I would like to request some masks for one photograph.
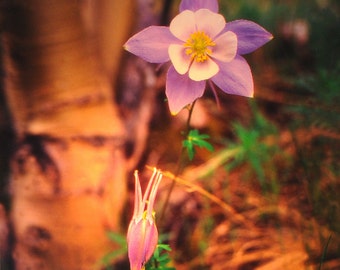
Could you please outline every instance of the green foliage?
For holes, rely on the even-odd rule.
[[[304,182],[308,192],[308,196],[315,216],[320,220],[327,221],[329,228],[334,231],[340,232],[340,218],[338,213],[340,209],[339,196],[337,191],[339,186],[337,179],[340,177],[340,153],[338,150],[340,146],[340,138],[339,134],[340,130],[340,112],[339,108],[340,98],[340,80],[339,76],[340,68],[340,63],[336,69],[330,69],[320,68],[312,75],[303,75],[292,81],[295,87],[296,92],[304,96],[304,101],[297,104],[286,107],[286,111],[291,115],[292,120],[289,125],[295,139],[295,145],[298,154],[296,164],[299,168],[300,174],[299,180]],[[298,133],[302,130],[308,130],[308,136],[305,138],[301,138]]]
[[[113,243],[117,244],[118,248],[111,252],[110,252],[103,257],[101,261],[101,263],[104,267],[108,268],[112,263],[113,261],[117,259],[121,256],[127,253],[127,247],[126,236],[124,235],[112,232],[108,232],[107,235],[107,236]]]
[[[171,261],[171,258],[169,257],[169,253],[171,250],[170,246],[166,244],[162,244],[160,242],[157,246],[155,251],[152,257],[147,263],[145,267],[146,270],[175,270],[175,268],[170,266],[169,265]]]
[[[305,61],[306,59],[301,59],[302,55],[310,54],[308,59],[313,61],[319,67],[330,68],[334,68],[338,65],[340,57],[340,40],[335,33],[338,32],[340,20],[339,11],[339,1],[335,0],[324,1],[314,0],[295,0],[289,1],[267,0],[231,0],[227,1],[220,1],[220,5],[221,11],[229,21],[237,19],[248,19],[256,22],[264,27],[274,35],[274,40],[265,46],[262,50],[267,52],[271,49],[275,50],[275,55],[271,55],[271,61],[278,61],[280,58],[279,68],[283,68],[288,72],[292,72],[292,76],[296,76],[296,71],[292,67],[298,59]],[[292,22],[297,21],[305,22],[308,27],[308,44],[304,47],[291,48],[296,45],[294,37],[285,37],[282,30],[284,25]],[[252,70],[256,70],[256,65],[252,65]],[[312,67],[314,63],[306,66]]]
[[[208,149],[206,150],[212,151],[214,150],[213,146],[208,142],[206,140],[210,138],[210,136],[206,134],[200,134],[198,130],[196,129],[192,129],[194,130],[190,130],[188,135],[186,139],[182,142],[183,147],[187,149],[187,152],[190,160],[193,160],[195,153],[195,146],[199,146],[197,147]]]
[[[277,194],[279,190],[273,156],[281,150],[276,142],[277,138],[277,130],[275,126],[268,121],[260,114],[255,105],[255,103],[252,103],[252,107],[254,118],[252,125],[249,127],[245,127],[239,123],[234,123],[233,127],[238,141],[237,143],[232,143],[229,145],[229,149],[239,148],[234,157],[233,161],[229,163],[226,167],[229,170],[246,163],[250,165],[251,170],[255,173],[256,177],[259,181],[261,186],[265,191],[269,190]]]
[[[305,96],[304,101],[297,105],[287,107],[287,111],[295,113],[298,117],[293,118],[297,120],[292,122],[293,125],[301,127],[302,124],[305,127],[315,126],[335,132],[339,132],[340,112],[339,108],[340,98],[340,79],[339,75],[340,71],[340,62],[338,67],[333,70],[320,69],[314,74],[301,76],[293,81],[295,87],[295,91],[300,94]]]

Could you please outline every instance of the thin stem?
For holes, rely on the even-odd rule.
[[[330,233],[330,235],[324,248],[322,253],[321,260],[319,265],[318,270],[321,270],[322,268],[323,263],[325,259],[328,247],[331,240],[332,235]]]
[[[189,133],[190,129],[190,124],[192,116],[193,111],[196,101],[196,99],[189,108],[189,113],[186,125],[186,136]]]
[[[214,95],[215,101],[216,99],[217,108],[220,110],[221,107],[217,92],[215,86],[211,81],[210,79],[208,82],[211,89]]]
[[[164,202],[163,207],[161,211],[160,220],[163,220],[165,215],[166,210],[168,206],[171,194],[176,184],[176,181],[173,179],[172,181]],[[175,172],[174,176],[176,177],[181,173],[184,163],[185,158],[184,160],[185,155],[184,154],[184,149],[185,149],[182,145],[181,149],[177,163]],[[189,106],[188,110],[189,110],[188,118],[186,122],[186,126],[185,135],[186,136],[189,134],[191,126],[190,125],[191,120],[193,111],[196,101],[195,101]]]

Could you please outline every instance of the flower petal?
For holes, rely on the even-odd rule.
[[[154,63],[161,63],[169,61],[168,48],[170,44],[175,43],[180,43],[180,41],[173,36],[170,31],[168,27],[158,26],[151,26],[147,28],[136,34],[132,37],[125,43],[124,48],[128,51],[140,57],[149,62]]]
[[[190,56],[185,53],[185,47],[182,45],[173,44],[171,45],[170,45],[168,50],[170,59],[175,68],[178,73],[182,75],[186,73],[188,71],[190,64],[192,61]]]
[[[193,62],[189,69],[189,78],[195,81],[200,81],[209,79],[217,74],[219,70],[219,66],[210,58],[209,57],[206,61],[202,62],[193,61]]]
[[[152,223],[148,229],[147,232],[146,236],[146,240],[147,244],[145,252],[145,262],[147,262],[152,256],[158,243],[158,231],[156,226],[155,223]]]
[[[127,244],[128,244],[128,255],[130,263],[130,269],[139,269],[149,260],[153,253],[156,247],[158,240],[158,232],[155,223],[150,224],[147,220],[143,219],[139,222],[131,226],[130,233]]]
[[[230,62],[219,62],[220,70],[218,74],[211,79],[221,90],[225,92],[230,94],[234,94],[248,97],[252,97],[254,90],[252,73],[248,64],[244,58],[240,56],[236,56],[234,60]]]
[[[199,9],[194,13],[195,17],[196,26],[198,31],[204,31],[209,37],[213,39],[225,28],[226,22],[224,17],[220,14],[215,13],[207,9]]]
[[[259,25],[251,21],[245,20],[235,20],[237,21],[228,22],[225,27],[224,31],[232,31],[237,35],[238,39],[238,54],[246,54],[252,52],[263,45],[269,41],[273,38],[272,34]]]
[[[197,82],[190,79],[187,74],[183,75],[178,74],[172,65],[168,71],[166,83],[166,94],[168,101],[170,110],[173,115],[177,114],[182,108],[191,103],[203,95],[205,89],[206,81],[201,81]]]
[[[237,38],[236,34],[230,31],[229,31],[225,33],[224,33],[216,38],[214,41],[216,45],[212,48],[212,57],[218,60],[225,62],[229,62],[235,58],[237,51]]]
[[[213,12],[217,13],[219,9],[218,2],[217,0],[182,0],[179,8],[180,12],[184,11],[185,10],[190,10],[195,11],[199,9],[208,9],[212,11]]]
[[[176,16],[171,22],[169,28],[172,34],[179,39],[185,42],[190,36],[190,35],[196,31],[195,21],[195,17],[194,12],[193,12],[189,10],[185,10]]]
[[[142,264],[145,259],[145,253],[144,249],[145,243],[145,237],[144,233],[141,232],[141,223],[146,221],[142,220],[138,223],[132,225],[129,229],[127,240],[128,250],[128,255],[131,269],[140,269],[140,268]]]

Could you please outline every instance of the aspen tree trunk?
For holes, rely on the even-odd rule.
[[[2,39],[4,50],[5,92],[17,138],[17,148],[11,162],[11,180],[10,191],[12,197],[10,219],[12,226],[14,242],[12,252],[16,269],[57,269],[99,269],[98,263],[102,256],[113,248],[106,235],[107,230],[118,230],[126,191],[125,175],[126,171],[126,162],[123,154],[124,130],[113,101],[112,90],[98,63],[83,23],[78,0],[12,0],[3,2],[2,12],[5,27]],[[113,1],[124,10],[114,10],[120,14],[129,14],[131,1]],[[127,28],[127,21],[117,21],[117,28]],[[121,51],[121,44],[116,41],[116,50]],[[115,38],[115,33],[113,28],[111,37]]]

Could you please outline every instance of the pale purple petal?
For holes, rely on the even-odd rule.
[[[193,61],[192,65],[190,66],[189,73],[189,78],[195,81],[200,81],[209,79],[217,74],[219,70],[219,66],[210,58],[209,58],[203,62],[201,62]]]
[[[180,43],[180,41],[173,36],[170,31],[168,27],[158,26],[151,26],[147,28],[136,34],[132,37],[125,43],[124,48],[128,51],[140,57],[149,62],[154,63],[163,63],[169,61],[168,48],[170,44],[175,43]]]
[[[218,2],[217,0],[182,0],[180,4],[179,10],[181,12],[185,10],[190,10],[195,11],[199,9],[208,9],[212,11],[213,12],[217,13],[219,9]]]
[[[185,47],[182,45],[173,44],[169,46],[169,50],[168,50],[170,58],[171,61],[174,66],[174,67],[178,73],[183,75],[184,74],[188,71],[190,64],[192,61],[190,56],[185,53]]]
[[[205,81],[201,81],[197,82],[190,79],[187,74],[183,75],[178,74],[175,69],[171,66],[168,71],[166,83],[166,94],[168,101],[170,110],[173,115],[177,114],[182,108],[191,103],[202,96],[204,92],[206,83]]]
[[[197,28],[198,31],[202,31],[206,34],[211,38],[213,39],[225,28],[226,22],[224,17],[220,14],[215,13],[207,9],[199,9],[201,10],[197,10],[194,14]]]
[[[240,56],[236,56],[234,60],[230,62],[219,62],[220,70],[218,74],[211,79],[221,90],[227,93],[249,97],[252,97],[254,90],[252,74],[250,68],[248,64],[244,58]]]
[[[224,31],[232,31],[237,35],[238,39],[238,54],[246,54],[252,52],[263,45],[269,41],[273,38],[272,34],[259,25],[251,21],[245,20],[235,20],[237,21],[228,22],[225,27]]]
[[[176,37],[181,40],[185,42],[189,38],[192,33],[196,32],[195,19],[195,13],[189,10],[186,10],[176,16],[171,22],[169,28],[171,33]]]
[[[212,48],[212,57],[220,61],[227,62],[231,62],[229,61],[233,60],[236,55],[237,51],[237,38],[236,34],[230,31],[229,31],[225,33],[224,33],[216,38],[214,41],[216,45]]]

